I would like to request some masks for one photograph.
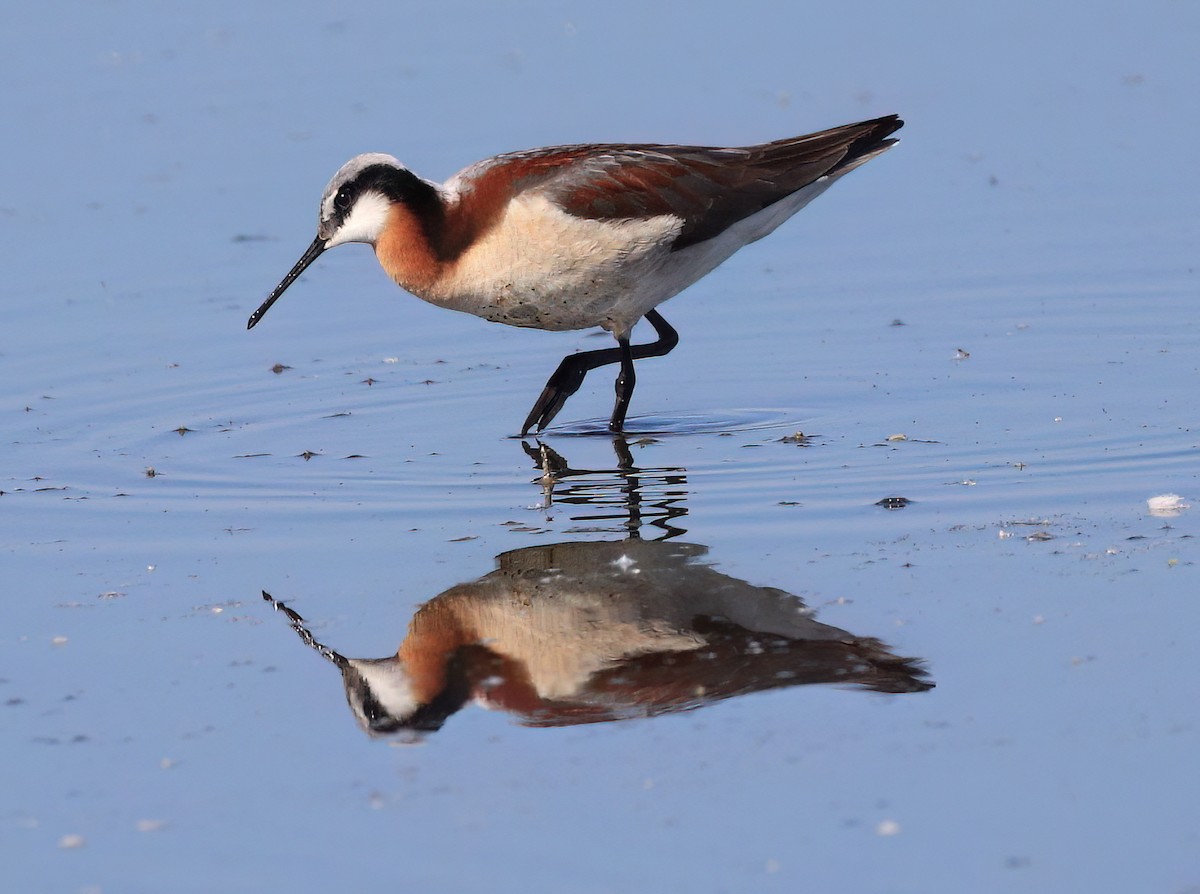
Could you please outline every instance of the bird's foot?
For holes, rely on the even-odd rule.
[[[538,432],[543,432],[553,419],[560,411],[568,398],[578,390],[584,380],[588,367],[578,358],[586,358],[585,353],[566,357],[548,381],[522,426],[521,434],[523,438],[535,424]]]
[[[553,419],[560,412],[568,397],[574,392],[565,390],[548,384],[544,389],[523,424],[521,432],[523,438],[535,425],[538,433],[543,432]]]

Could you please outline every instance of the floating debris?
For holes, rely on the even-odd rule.
[[[1177,515],[1190,507],[1179,494],[1167,493],[1148,498],[1147,504],[1150,514],[1162,517],[1168,517]]]
[[[635,560],[623,554],[611,563],[616,566],[622,571],[629,571],[636,564]]]
[[[888,442],[907,441],[908,439],[907,435],[903,433],[898,433],[887,436],[885,440]]]
[[[885,837],[895,836],[901,832],[901,825],[896,821],[891,819],[887,819],[880,822],[876,827],[875,831],[877,835]]]
[[[801,431],[796,431],[795,433],[781,437],[779,440],[784,443],[793,443],[802,446],[810,446],[814,436],[807,435]]]
[[[289,366],[281,363],[275,363],[269,370],[277,375],[282,373],[283,371],[293,369]]]

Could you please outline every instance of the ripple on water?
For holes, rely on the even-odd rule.
[[[4,490],[33,494],[38,487],[69,487],[69,491],[42,491],[38,498],[127,495],[122,511],[254,506],[292,513],[299,504],[323,512],[437,512],[451,518],[529,522],[542,499],[539,467],[500,426],[521,416],[527,377],[494,367],[375,360],[344,364],[308,362],[281,371],[205,358],[184,365],[128,369],[115,358],[105,368],[62,374],[44,399],[34,394],[8,434],[14,458]],[[541,438],[559,451],[572,474],[559,478],[554,497],[561,524],[621,531],[634,517],[686,528],[698,501],[707,520],[731,524],[854,521],[879,510],[876,502],[890,496],[916,501],[896,517],[908,524],[945,511],[971,520],[1075,510],[1088,501],[1140,508],[1155,493],[1178,492],[1196,501],[1199,449],[1196,433],[1166,425],[1136,428],[1102,417],[1017,427],[993,406],[986,415],[935,390],[906,404],[904,417],[879,404],[873,412],[772,406],[644,414],[629,418],[632,464],[613,452],[606,416],[564,421]],[[907,440],[888,440],[900,418],[920,419]],[[512,415],[479,408],[498,400],[517,409]]]
[[[644,436],[674,436],[764,431],[776,428],[794,430],[807,422],[801,411],[778,408],[742,408],[738,409],[719,409],[702,413],[650,414],[628,417],[626,435],[632,438]],[[573,437],[612,436],[608,429],[608,417],[580,420],[552,426],[548,434],[554,436]]]

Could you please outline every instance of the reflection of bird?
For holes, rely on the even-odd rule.
[[[303,638],[341,668],[349,701],[363,727],[373,733],[435,729],[469,700],[513,713],[527,726],[554,726],[616,720],[683,710],[754,691],[810,683],[842,683],[894,694],[931,689],[919,661],[894,656],[882,643],[815,621],[800,599],[779,589],[758,587],[720,573],[697,561],[705,547],[671,542],[568,542],[502,553],[499,568],[481,579],[453,587],[419,608],[395,657],[372,660],[348,659],[317,643],[294,612],[284,607]]]
[[[522,432],[547,426],[592,368],[620,363],[610,430],[621,431],[635,382],[633,360],[669,353],[679,336],[654,308],[713,270],[741,247],[765,236],[845,174],[886,150],[903,122],[893,115],[816,133],[743,148],[621,144],[559,146],[501,155],[472,165],[441,186],[419,178],[392,156],[376,153],[357,156],[342,167],[327,186],[320,204],[318,236],[248,322],[250,328],[323,251],[346,242],[370,243],[386,272],[403,288],[428,302],[515,326],[553,331],[603,327],[616,337],[618,347],[575,354],[563,360],[522,425]],[[630,345],[631,329],[644,316],[659,336],[650,344]]]

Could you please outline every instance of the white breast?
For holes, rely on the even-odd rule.
[[[569,215],[540,194],[524,195],[510,204],[499,224],[465,252],[428,293],[419,296],[436,304],[514,326],[554,330],[582,329],[599,326],[624,337],[647,312],[703,277],[744,245],[766,236],[833,183],[838,177],[824,177],[763,210],[736,223],[716,237],[675,252],[669,248],[685,222],[672,214],[637,220],[590,220]]]
[[[536,194],[519,198],[510,204],[500,222],[463,254],[424,298],[434,303],[511,325],[547,329],[576,329],[602,326],[617,332],[627,331],[657,300],[643,307],[668,255],[670,244],[682,227],[682,220],[670,214],[642,220],[606,221],[583,219],[565,213],[547,199]]]

